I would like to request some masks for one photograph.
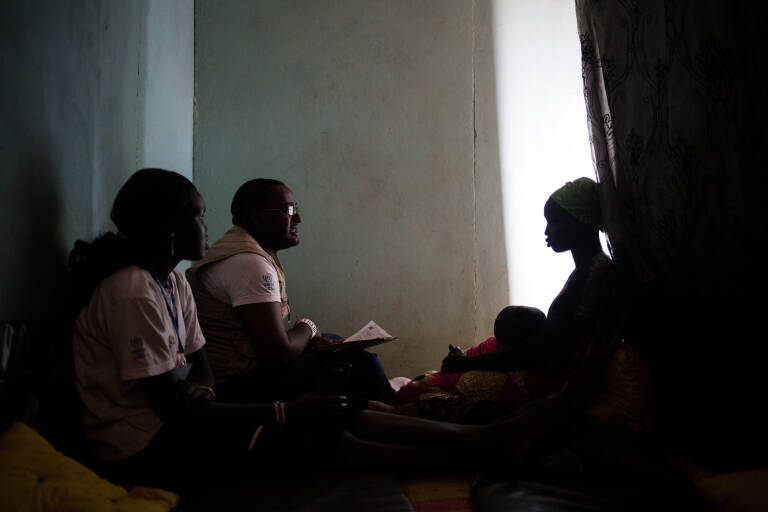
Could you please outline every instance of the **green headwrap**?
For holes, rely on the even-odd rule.
[[[576,219],[583,223],[597,228],[603,231],[603,220],[598,189],[598,185],[594,180],[583,177],[567,183],[552,194],[550,198]]]

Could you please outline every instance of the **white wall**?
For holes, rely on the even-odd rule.
[[[229,202],[239,184],[254,177],[272,177],[283,180],[293,189],[302,209],[301,245],[280,254],[288,276],[288,291],[294,313],[311,317],[325,330],[347,335],[373,318],[401,340],[376,349],[390,374],[412,375],[437,366],[450,344],[470,345],[491,334],[494,315],[508,300],[498,166],[492,44],[489,3],[460,0],[434,2],[412,1],[309,0],[292,2],[202,1],[196,5],[196,69],[195,180],[208,204],[211,239],[221,235],[229,225]]]
[[[556,254],[545,245],[543,207],[550,194],[566,182],[582,176],[595,178],[591,158],[583,93],[580,46],[573,2],[558,0],[493,0],[493,24],[499,129],[499,140],[503,189],[506,250],[511,303],[537,306],[545,312],[575,266],[569,253]]]

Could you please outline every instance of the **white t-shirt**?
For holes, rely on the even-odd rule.
[[[210,294],[219,301],[236,307],[247,304],[271,302],[281,302],[277,270],[263,257],[254,253],[240,253],[205,266],[199,273],[198,277]]]
[[[147,271],[136,266],[128,266],[108,277],[97,286],[90,300],[77,317],[73,337],[76,384],[85,407],[84,414],[85,435],[92,446],[92,456],[104,460],[122,459],[138,452],[148,445],[164,423],[152,408],[137,379],[159,375],[177,368],[183,360],[174,326],[160,286]],[[197,319],[196,307],[189,285],[179,271],[172,271],[171,278],[179,336],[185,354],[194,353],[206,344]],[[173,311],[174,303],[169,300],[168,305]]]

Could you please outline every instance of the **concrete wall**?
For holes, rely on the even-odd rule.
[[[450,343],[469,345],[492,333],[493,316],[508,300],[496,128],[490,5],[484,1],[343,0],[267,1],[205,1],[196,3],[196,63],[195,180],[208,204],[208,222],[212,240],[221,235],[229,225],[229,202],[239,184],[254,177],[275,177],[290,185],[302,207],[301,246],[280,254],[288,275],[288,289],[294,313],[312,317],[323,330],[347,335],[372,318],[401,340],[376,349],[390,374],[411,375],[438,366]]]
[[[0,218],[0,237],[4,242],[0,248],[0,320],[12,320],[51,316],[62,297],[67,254],[75,239],[89,239],[112,227],[108,217],[114,195],[128,176],[138,168],[157,165],[174,169],[192,177],[192,124],[194,45],[192,0],[72,1],[35,1],[0,3]]]

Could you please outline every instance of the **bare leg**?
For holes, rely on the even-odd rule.
[[[598,348],[588,355],[581,369],[563,389],[547,398],[530,403],[514,415],[486,425],[465,425],[441,422],[369,410],[364,410],[357,414],[348,429],[353,435],[369,442],[367,456],[378,457],[391,462],[399,457],[406,459],[403,464],[419,456],[434,456],[439,453],[450,455],[450,460],[477,460],[483,457],[503,456],[507,463],[520,464],[531,458],[542,455],[560,444],[568,434],[574,419],[578,417],[601,387],[605,368],[614,348],[610,346]],[[439,462],[432,459],[433,466]]]
[[[351,433],[361,438],[386,443],[423,446],[427,445],[442,446],[453,444],[475,444],[475,437],[471,434],[482,426],[474,426],[440,422],[431,420],[370,410],[363,410],[358,413],[349,427]]]
[[[366,410],[360,412],[349,427],[350,432],[361,439],[391,445],[431,448],[431,452],[451,450],[454,457],[459,453],[477,458],[501,451],[511,462],[522,461],[532,452],[546,451],[569,428],[572,409],[568,393],[560,392],[548,398],[532,403],[516,415],[485,425],[462,425]]]

